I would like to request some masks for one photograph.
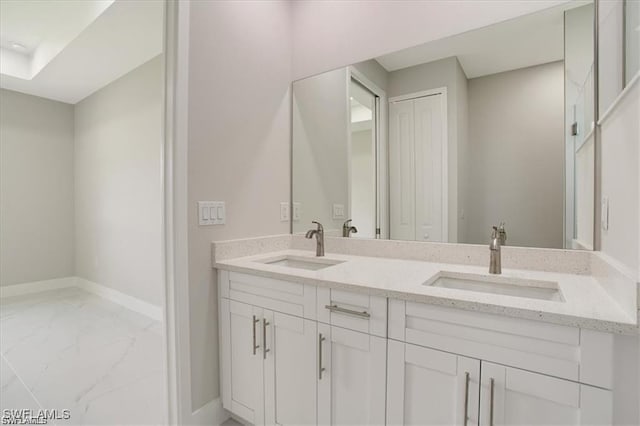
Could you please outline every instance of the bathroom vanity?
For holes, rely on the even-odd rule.
[[[292,82],[291,91],[291,199],[280,204],[280,221],[289,221],[291,235],[213,243],[212,249],[218,284],[221,394],[223,407],[239,419],[252,424],[311,425],[581,425],[640,424],[637,251],[618,249],[617,261],[598,251],[606,234],[637,238],[637,224],[620,217],[638,212],[620,202],[610,208],[599,181],[598,82],[595,64],[597,8],[592,1],[572,1],[534,14],[389,53]]]
[[[503,275],[491,277],[486,266],[476,265],[482,257],[488,259],[487,247],[467,246],[463,265],[446,253],[449,245],[429,244],[410,259],[397,258],[421,243],[349,240],[329,237],[326,256],[318,258],[301,235],[213,244],[214,265],[218,271],[221,393],[224,408],[243,420],[255,424],[483,424],[612,424],[630,395],[618,396],[624,386],[618,374],[628,366],[633,370],[633,353],[621,353],[615,339],[637,333],[637,304],[624,309],[612,292],[626,292],[636,298],[636,284],[612,273],[599,274],[605,267],[595,253],[511,248],[507,250]],[[349,253],[364,247],[385,257],[355,256]],[[415,260],[420,258],[439,257],[449,264]],[[512,269],[515,258],[527,269]],[[555,266],[546,259],[560,260]]]

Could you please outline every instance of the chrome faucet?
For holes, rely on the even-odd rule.
[[[356,227],[354,226],[349,226],[352,221],[352,219],[348,219],[348,220],[344,222],[342,229],[342,236],[348,238],[349,238],[351,233],[357,233],[358,231]]]
[[[501,274],[501,236],[497,226],[493,226],[493,229],[489,246],[490,252],[490,257],[489,274]]]
[[[324,230],[322,224],[314,220],[312,223],[317,224],[317,229],[312,229],[308,231],[305,236],[308,239],[312,239],[315,235],[316,239],[316,256],[320,257],[324,255]]]

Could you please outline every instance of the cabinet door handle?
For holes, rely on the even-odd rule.
[[[259,319],[254,315],[253,314],[252,331],[252,339],[253,355],[256,355],[256,351],[259,347],[260,346],[256,344],[256,325],[259,321]]]
[[[358,311],[340,307],[339,306],[335,304],[330,304],[332,305],[325,305],[325,308],[331,311],[332,312],[336,312],[354,316],[362,318],[370,318],[370,314],[366,311]]]
[[[319,380],[322,380],[322,374],[325,369],[322,365],[322,344],[325,339],[321,333],[319,334],[318,351],[318,376]]]
[[[464,404],[464,408],[463,425],[467,426],[468,412],[469,389],[470,376],[469,372],[465,372],[465,385]]]
[[[263,359],[266,359],[267,355],[267,352],[271,351],[269,350],[271,349],[267,349],[266,328],[270,324],[267,320],[263,318]]]
[[[489,418],[489,426],[494,426],[494,380],[492,377],[490,380],[490,397]]]

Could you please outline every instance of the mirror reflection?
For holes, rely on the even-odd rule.
[[[420,45],[294,82],[293,87],[293,140],[292,145],[293,233],[304,233],[315,219],[323,224],[327,235],[348,237],[487,244],[493,227],[502,223],[507,245],[556,248],[592,249],[594,200],[593,81],[593,3],[588,1],[576,1],[495,25]]]

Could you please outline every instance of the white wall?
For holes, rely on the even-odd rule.
[[[293,83],[293,137],[295,141],[293,148],[293,201],[301,204],[300,221],[294,222],[294,232],[303,232],[315,226],[310,223],[314,220],[321,222],[327,231],[336,230],[341,231],[342,224],[348,218],[333,219],[333,204],[343,204],[347,213],[349,204],[348,195],[348,160],[347,143],[349,128],[347,108],[348,104],[348,84],[346,67]]]
[[[78,276],[156,305],[163,304],[163,294],[161,256],[162,210],[161,199],[162,95],[163,86],[162,75],[163,59],[159,55],[75,105],[75,161],[76,271]]]
[[[595,170],[593,136],[586,142],[586,137],[594,127],[593,120],[594,102],[593,89],[593,19],[594,9],[593,4],[584,6],[566,11],[564,16],[565,28],[564,44],[565,48],[565,129],[565,246],[572,249],[577,241],[582,247],[593,247],[593,209],[594,176]],[[578,128],[577,135],[572,135],[572,125],[575,121]]]
[[[290,7],[288,2],[245,1],[241,2],[191,2],[190,18],[188,191],[189,209],[189,271],[192,404],[194,410],[218,396],[217,289],[211,264],[210,242],[217,240],[285,233],[289,232],[289,223],[280,221],[279,203],[290,199],[289,173],[291,56]],[[199,199],[226,201],[227,224],[223,226],[198,227],[196,203]]]
[[[470,160],[469,156],[468,125],[468,79],[458,60],[456,62],[456,97],[455,101],[457,107],[456,128],[457,142],[457,211],[451,212],[449,220],[453,223],[457,223],[457,242],[467,242],[466,220],[467,206],[469,198],[469,185],[467,184],[469,177],[469,168]],[[452,214],[457,214],[457,218],[453,219]]]
[[[601,151],[602,197],[609,198],[609,230],[601,230],[601,250],[619,261],[636,274],[636,278],[640,279],[640,154],[640,85],[637,81],[611,114],[601,123]]]
[[[466,92],[466,77],[455,57],[443,59],[398,70],[389,73],[387,94],[389,98],[436,88],[447,87],[447,95],[448,169],[448,242],[459,242],[458,234],[459,200],[458,190],[459,186],[459,152],[458,148],[459,142],[459,130],[466,127],[464,112],[466,105],[466,101],[458,105],[461,95],[458,91],[458,84],[462,85],[461,92]],[[463,116],[459,119],[459,110],[463,111]]]
[[[73,106],[71,105],[6,90],[0,90],[0,286],[74,276],[74,212],[73,189]]]
[[[364,130],[354,131],[351,134],[351,162],[350,166],[351,170],[351,206],[349,218],[353,220],[352,225],[357,227],[358,232],[352,235],[352,237],[359,238],[375,238],[376,232],[376,174],[375,163],[376,155],[374,146],[372,128]]]
[[[400,0],[358,1],[327,1],[314,0],[292,2],[293,54],[293,77],[298,79],[372,58],[437,39],[478,28],[567,2],[567,0],[541,0],[537,1],[503,0],[476,1],[472,0],[453,1],[443,0],[419,1]]]
[[[487,242],[490,234],[491,226],[502,220],[506,221],[509,245],[557,248],[563,248],[563,179],[564,122],[563,65],[562,61],[471,79],[468,84],[469,102],[469,155],[470,161],[468,186],[469,200],[467,204],[467,242],[481,244]]]
[[[610,106],[621,91],[623,87],[623,63],[622,59],[623,55],[623,50],[621,46],[623,45],[623,0],[609,0],[599,2],[598,20],[599,62],[598,76],[599,92],[599,110],[601,117]]]

